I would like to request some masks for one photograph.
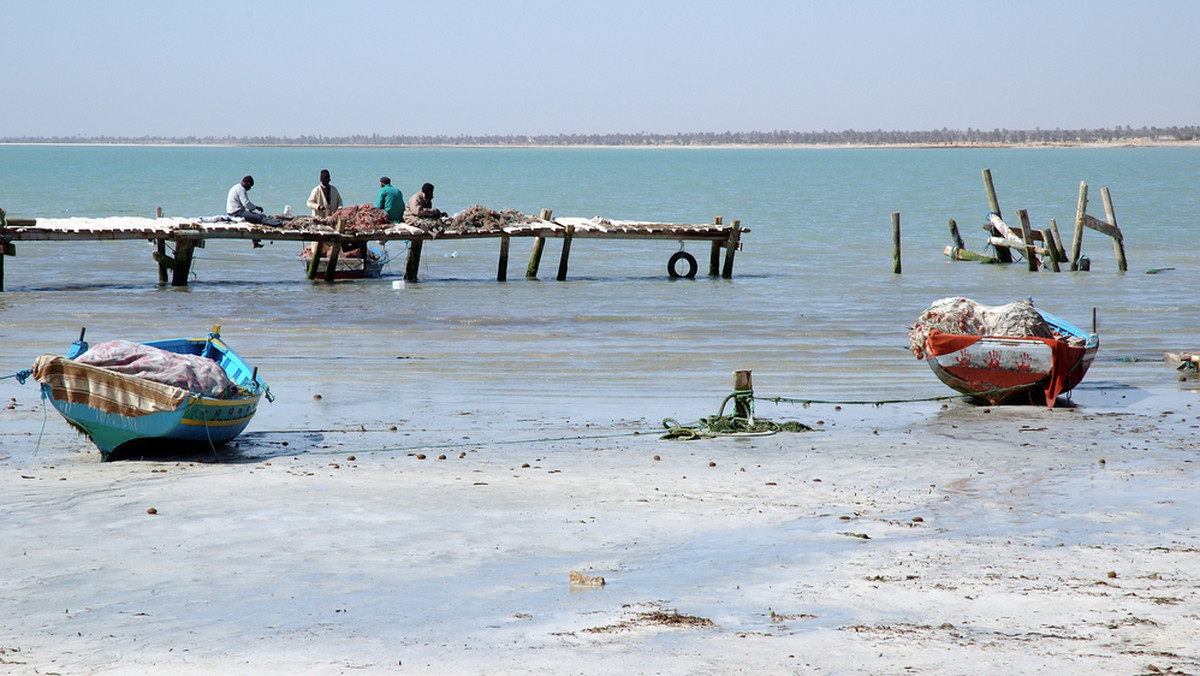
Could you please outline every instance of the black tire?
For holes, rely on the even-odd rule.
[[[690,279],[695,277],[698,268],[696,259],[689,253],[685,251],[678,251],[671,256],[668,263],[668,272],[671,278],[678,278],[682,277]],[[685,261],[687,265],[687,270],[686,274],[680,274],[677,270],[677,263],[681,260]]]

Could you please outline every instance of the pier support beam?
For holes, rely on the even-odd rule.
[[[171,285],[176,287],[187,286],[188,279],[192,262],[194,250],[197,244],[195,240],[186,239],[184,240],[176,240],[175,247],[175,262],[172,276]]]
[[[535,279],[537,278],[541,257],[543,253],[546,240],[544,236],[539,235],[535,239],[533,248],[526,272],[526,278]],[[541,221],[551,221],[552,217],[552,210],[548,209],[542,209],[540,215]]]
[[[722,277],[729,280],[732,276],[734,257],[740,242],[740,220],[732,221],[730,233],[726,245],[726,251],[724,264],[722,272]]]
[[[574,225],[567,225],[563,239],[563,243],[557,277],[557,281],[565,281],[567,277],[568,263],[571,245],[575,229]]]
[[[509,255],[510,239],[509,235],[503,235],[501,238],[497,276],[497,281],[507,281],[507,271]]]
[[[719,276],[721,271],[721,260],[720,256],[722,244],[720,241],[713,240],[711,244],[709,264],[709,276],[714,277]],[[723,216],[715,216],[712,224],[719,226],[723,223]]]
[[[1118,265],[1118,269],[1122,272],[1127,272],[1127,267],[1123,238],[1118,227],[1109,189],[1106,187],[1101,189],[1101,193],[1102,201],[1108,223],[1116,230],[1116,234],[1112,236],[1114,252]]]
[[[900,212],[892,212],[891,217],[893,245],[893,274],[902,274],[901,249]]]
[[[1002,216],[990,169],[982,169],[983,180],[989,203],[989,207],[991,211],[996,213],[998,217],[1002,218]],[[1006,248],[1000,247],[996,249],[997,259],[1002,263],[1012,263],[1011,252]],[[993,228],[991,236],[1001,236],[1003,234]]]
[[[166,240],[161,238],[155,239],[156,251],[154,258],[158,265],[158,279],[160,287],[169,284],[169,270],[171,266],[168,264],[169,258],[166,253]]]
[[[407,281],[417,281],[422,247],[424,239],[417,239],[410,240],[410,246],[405,269],[404,278]]]

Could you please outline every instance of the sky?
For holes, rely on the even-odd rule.
[[[321,3],[302,0],[167,2],[152,0],[3,0],[4,36],[0,43],[0,136],[176,136],[513,135],[770,131],[1102,128],[1200,125],[1200,39],[1200,0],[1004,0],[813,1],[559,0],[345,0]]]

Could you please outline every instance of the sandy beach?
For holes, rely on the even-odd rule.
[[[1130,402],[1122,391],[1093,393],[1109,401],[1102,407],[979,407],[956,401],[875,408],[759,406],[761,416],[807,421],[818,431],[685,442],[660,440],[652,424],[606,428],[547,424],[499,442],[464,440],[452,415],[421,430],[445,443],[424,445],[382,421],[293,435],[260,430],[220,457],[137,459],[101,464],[93,448],[27,394],[0,411],[0,484],[5,504],[0,523],[6,570],[0,585],[0,671],[16,674],[143,673],[871,673],[1200,673],[1200,539],[1194,526],[1199,507],[1195,392],[1168,387]],[[605,578],[605,586],[571,585],[570,571]]]

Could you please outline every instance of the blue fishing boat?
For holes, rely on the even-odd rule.
[[[215,325],[206,337],[169,339],[143,342],[112,341],[90,348],[81,335],[65,356],[45,354],[38,358],[30,373],[41,385],[43,396],[74,426],[86,434],[100,450],[102,460],[108,461],[114,452],[135,444],[161,450],[175,450],[190,446],[214,448],[237,437],[250,422],[263,395],[273,401],[269,388],[249,365],[220,338],[220,325]]]

